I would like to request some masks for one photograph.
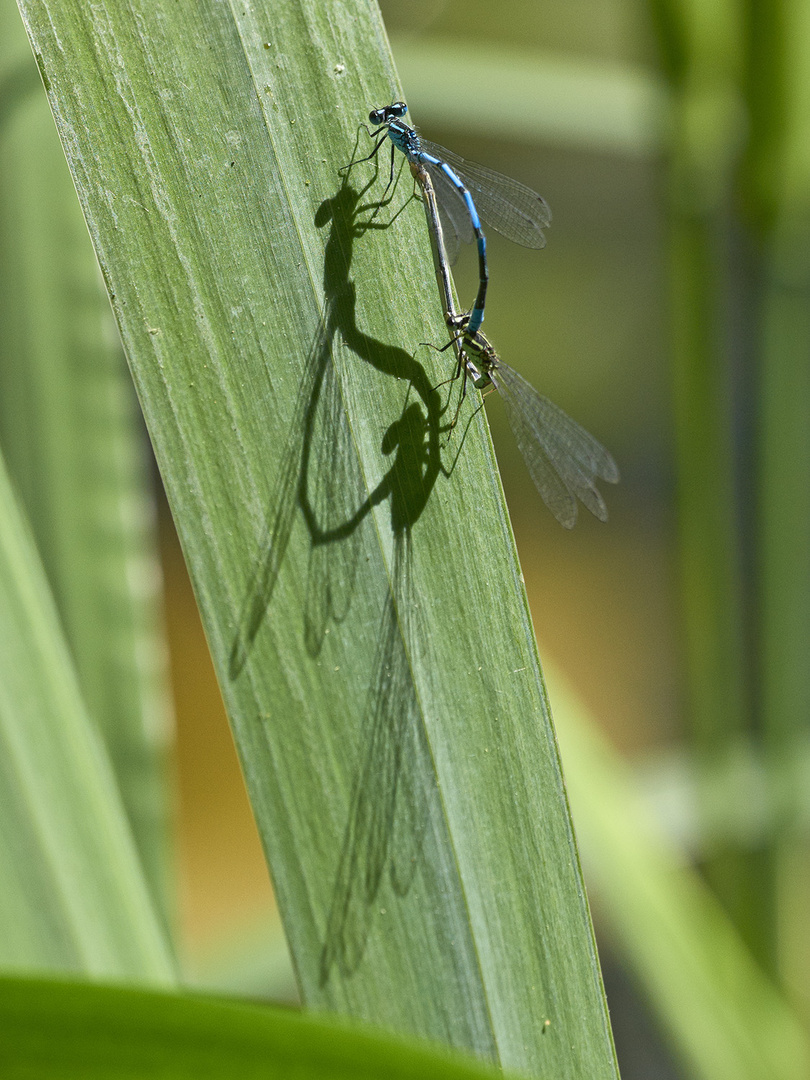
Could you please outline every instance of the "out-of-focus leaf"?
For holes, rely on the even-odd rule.
[[[242,1080],[340,1080],[341,1076],[355,1080],[495,1080],[502,1072],[423,1044],[409,1043],[335,1021],[201,996],[161,994],[118,987],[0,979],[0,1059],[4,1080],[74,1080],[113,1080],[145,1076],[179,1080],[213,1080],[238,1077]]]
[[[104,746],[84,707],[71,661],[34,546],[0,461],[0,781],[0,964],[3,968],[52,971],[71,970],[95,976],[167,983],[172,977],[172,965],[147,890]]]
[[[146,463],[146,445],[131,384],[91,244],[16,4],[3,0],[0,4],[0,81],[4,98],[0,110],[0,440],[12,480],[25,508],[61,618],[88,711],[103,734],[138,850],[156,903],[167,907],[167,803],[163,770],[170,715],[165,674],[165,649],[157,615],[160,579],[155,550],[154,521]]]

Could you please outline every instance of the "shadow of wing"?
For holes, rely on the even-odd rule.
[[[384,608],[380,638],[366,712],[363,759],[354,783],[351,806],[330,908],[320,966],[321,985],[325,984],[335,963],[343,975],[352,975],[363,958],[374,906],[386,866],[390,866],[392,883],[397,894],[405,895],[418,867],[429,797],[426,787],[432,772],[410,661],[409,632],[400,620],[410,618],[406,598],[409,593],[409,542],[398,537],[394,571],[397,604],[390,593]]]
[[[333,364],[329,364],[324,375],[319,407],[314,415],[306,478],[305,498],[312,545],[309,556],[305,608],[305,644],[311,656],[319,654],[330,622],[340,623],[348,612],[355,585],[359,556],[362,545],[362,521],[358,521],[358,514],[364,504],[365,488],[344,404],[339,377]]]

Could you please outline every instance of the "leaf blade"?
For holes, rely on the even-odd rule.
[[[341,1077],[442,1078],[446,1080],[485,1080],[502,1074],[459,1055],[452,1056],[438,1048],[412,1043],[335,1021],[213,997],[148,992],[117,986],[2,979],[0,983],[0,1040],[6,1077],[130,1077],[134,1075],[156,1075],[176,1077],[298,1077],[312,1080]]]
[[[6,107],[0,131],[0,244],[0,355],[0,438],[8,469],[32,527],[76,667],[87,709],[102,731],[153,894],[168,921],[168,827],[164,769],[171,713],[166,682],[166,649],[159,625],[160,572],[155,549],[153,502],[147,487],[147,454],[133,392],[85,226],[16,6],[0,6],[0,36],[4,41],[0,77],[19,87],[17,101]]]
[[[272,11],[201,5],[192,18],[161,8],[159,31],[111,2],[101,11],[53,6],[59,41],[35,5],[22,5],[52,87],[52,103],[108,282],[196,590],[306,1001],[475,1050],[525,1070],[614,1077],[615,1063],[590,925],[526,600],[483,416],[474,416],[462,454],[443,454],[441,360],[413,358],[414,343],[444,338],[421,213],[400,215],[379,237],[367,172],[340,179],[335,170],[350,158],[358,116],[391,93],[394,78],[381,26],[371,8],[284,3]],[[311,519],[310,486],[327,481],[306,473],[327,373],[343,406],[352,449],[343,464],[362,480],[365,497],[345,529],[359,538],[362,555],[346,618],[331,620],[318,653],[301,628],[308,589],[318,587],[313,553],[346,537],[323,537]],[[247,587],[262,567],[281,468],[277,451],[294,438],[296,512],[272,599],[245,660],[229,670]],[[356,910],[363,944],[357,963],[322,965],[332,907]],[[362,776],[379,772],[384,784],[368,816]],[[82,55],[85,83],[77,94],[64,64]],[[89,123],[85,98],[122,105]],[[115,216],[97,165],[115,175]],[[404,891],[408,857],[416,849],[419,867]],[[509,904],[496,902],[500,887],[511,888]],[[399,712],[390,686],[408,699]],[[353,867],[343,888],[340,865]]]
[[[0,825],[0,858],[3,868],[0,902],[7,931],[0,946],[3,966],[10,969],[75,970],[94,975],[171,982],[173,967],[149,898],[105,751],[86,713],[44,575],[3,466],[0,461],[0,640],[0,738],[4,747],[0,781],[4,811]]]

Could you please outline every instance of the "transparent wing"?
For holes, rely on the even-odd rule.
[[[551,223],[551,211],[543,198],[531,189],[514,179],[463,158],[442,147],[422,139],[421,146],[428,153],[446,162],[468,188],[481,218],[507,238],[525,247],[540,248],[546,246],[543,231]],[[444,184],[454,192],[456,200],[463,207],[463,200],[441,171],[434,167],[430,170],[438,193],[439,187],[438,175],[444,177]],[[468,243],[473,239],[471,229],[467,237],[460,231],[458,235]]]
[[[506,364],[500,362],[491,373],[493,383],[501,394],[513,432],[533,481],[547,506],[564,527],[572,529],[577,517],[577,498],[600,520],[607,520],[607,508],[595,484],[597,477],[615,484],[619,478],[618,469],[610,454],[599,442],[562,410],[540,394],[521,376]]]
[[[450,216],[446,211],[443,206],[439,205],[438,212],[441,223],[445,252],[449,265],[455,265],[458,257],[459,249],[459,236],[454,223]]]

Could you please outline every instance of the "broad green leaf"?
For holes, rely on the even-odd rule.
[[[366,1029],[356,1029],[338,1021],[309,1017],[295,1012],[206,997],[148,992],[121,987],[0,979],[0,1057],[4,1080],[57,1080],[80,1077],[84,1080],[159,1076],[171,1080],[209,1078],[334,1080],[344,1077],[354,1080],[494,1080],[504,1074],[442,1049],[394,1039]]]
[[[306,1003],[472,1049],[509,1067],[561,1077],[614,1077],[615,1063],[595,949],[525,595],[483,415],[470,400],[452,438],[446,429],[449,362],[418,343],[445,341],[421,207],[409,204],[410,177],[375,214],[385,182],[368,163],[341,175],[337,169],[370,145],[358,124],[369,108],[399,95],[376,5],[292,0],[264,6],[53,2],[20,3],[110,293],[198,598]]]
[[[0,7],[0,83],[5,91],[0,123],[0,440],[12,478],[27,512],[73,656],[87,708],[103,734],[142,861],[156,901],[166,907],[167,802],[162,772],[169,716],[164,667],[165,646],[159,634],[157,615],[159,573],[154,546],[154,513],[146,485],[146,443],[137,419],[137,407],[91,244],[14,0],[2,0]]]
[[[0,955],[0,965],[5,969],[84,972],[89,975],[166,982],[172,978],[171,963],[147,891],[109,763],[98,734],[88,718],[52,600],[31,539],[0,460],[0,768]]]

